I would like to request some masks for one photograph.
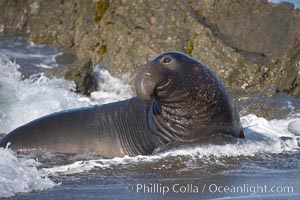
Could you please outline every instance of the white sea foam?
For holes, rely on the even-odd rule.
[[[91,99],[73,92],[71,91],[76,89],[74,82],[63,79],[54,78],[50,79],[41,74],[33,76],[29,79],[22,81],[20,72],[16,70],[20,67],[7,58],[2,56],[0,58],[0,123],[0,133],[6,133],[28,122],[51,113],[60,111],[70,109],[112,102],[126,99],[131,97],[133,93],[129,85],[123,84],[122,80],[116,78],[110,75],[108,71],[104,70],[96,69],[95,74],[98,78],[100,85],[99,91],[94,92],[91,94],[92,98]]]
[[[253,139],[266,138],[266,137],[270,138],[291,137],[295,137],[295,135],[289,132],[287,128],[288,125],[290,121],[293,121],[293,118],[284,119],[278,120],[279,119],[275,119],[268,121],[267,119],[260,117],[255,116],[257,115],[250,114],[249,115],[242,117],[241,120],[242,126],[244,127],[246,138]]]
[[[129,80],[129,75],[123,75],[123,77],[119,78],[114,77],[106,70],[102,69],[98,66],[96,66],[94,72],[96,78],[98,83],[98,91],[92,92],[91,94],[91,98],[98,101],[101,101],[101,103],[107,103],[111,102],[118,101],[130,98],[133,96],[133,92],[131,86],[130,88],[129,84],[124,84],[125,80]]]
[[[237,144],[215,145],[194,146],[175,149],[170,150],[164,153],[154,155],[146,156],[141,155],[133,157],[126,156],[121,158],[105,159],[82,161],[77,161],[71,164],[49,168],[43,168],[42,170],[45,175],[57,176],[58,175],[67,175],[80,173],[96,169],[101,169],[112,168],[120,165],[124,166],[133,164],[138,163],[147,162],[145,163],[157,162],[166,158],[182,156],[187,157],[191,159],[202,159],[208,158],[212,156],[216,158],[232,157],[245,156],[254,156],[261,153],[281,153],[290,151],[294,151],[298,146],[291,146],[287,144],[280,140],[268,141],[255,141],[247,140],[242,142],[238,142]]]
[[[52,181],[48,178],[42,176],[40,172],[36,168],[39,163],[33,160],[28,160],[18,159],[14,154],[14,153],[7,149],[0,148],[0,197],[8,197],[13,196],[18,193],[30,192],[36,190],[45,190],[53,187],[57,184]]]
[[[1,89],[0,96],[1,94],[0,108],[0,133],[6,133],[17,127],[42,116],[59,111],[79,107],[88,106],[92,104],[89,99],[70,91],[76,87],[73,82],[62,79],[55,79],[57,78],[49,79],[42,75],[35,76],[23,81],[21,79],[21,74],[17,70],[19,66],[4,57],[0,57],[0,85]]]

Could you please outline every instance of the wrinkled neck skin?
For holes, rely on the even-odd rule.
[[[171,87],[176,88],[176,85],[173,85],[168,82],[165,85],[157,89],[157,94],[152,97],[148,109],[148,123],[151,130],[155,135],[159,136],[161,142],[165,144],[170,142],[177,141],[184,141],[191,140],[190,135],[192,123],[192,119],[191,106],[187,106],[188,102],[193,101],[189,96],[187,91],[175,89],[170,90]],[[166,91],[173,91],[173,93],[165,92]],[[159,98],[157,97],[159,94]]]
[[[175,103],[163,103],[163,104],[159,102],[155,99],[152,99],[149,105],[148,119],[148,123],[150,128],[153,133],[159,137],[161,142],[165,144],[175,141],[183,141],[182,138],[188,131],[188,125],[191,123],[189,119],[188,115],[186,115],[185,111],[180,109],[176,110],[172,109]]]

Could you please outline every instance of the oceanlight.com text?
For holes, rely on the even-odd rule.
[[[294,186],[289,186],[273,185],[273,186],[257,184],[252,184],[230,185],[221,185],[212,183],[210,184],[181,184],[177,183],[170,185],[158,183],[146,183],[142,184],[138,184],[130,185],[126,186],[126,190],[130,192],[141,194],[152,194],[165,195],[170,193],[177,194],[201,194],[205,193],[218,194],[244,194],[253,196],[259,194],[288,194],[294,192]]]

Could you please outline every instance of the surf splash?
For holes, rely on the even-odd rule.
[[[62,110],[77,107],[81,107],[90,105],[90,101],[86,98],[76,95],[70,91],[76,87],[73,82],[62,79],[49,79],[42,74],[35,75],[23,81],[21,79],[21,73],[17,71],[20,66],[10,61],[7,57],[1,56],[0,59],[0,81],[1,91],[0,93],[2,101],[0,103],[0,133],[6,133],[28,122],[45,115]]]
[[[90,106],[97,104],[103,104],[126,99],[132,97],[133,93],[131,88],[128,84],[124,84],[122,79],[119,79],[111,76],[109,72],[105,70],[97,68],[95,70],[95,75],[99,83],[99,90],[92,93],[90,98],[74,93],[75,87],[75,83],[71,81],[60,78],[56,78],[48,79],[43,73],[34,75],[32,75],[29,79],[21,80],[21,74],[17,68],[21,67],[4,56],[0,56],[0,133],[6,133],[37,118],[59,111]]]
[[[27,160],[19,159],[15,156],[13,152],[7,149],[0,148],[0,197],[8,197],[13,196],[18,193],[25,193],[33,191],[39,191],[48,189],[52,188],[58,185],[48,178],[43,176],[40,171],[36,170],[39,163],[32,159]]]

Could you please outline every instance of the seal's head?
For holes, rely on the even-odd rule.
[[[176,51],[170,51],[162,54],[156,57],[141,67],[137,74],[135,85],[137,95],[142,101],[150,102],[152,116],[148,116],[151,130],[164,137],[166,141],[176,140],[183,141],[187,141],[196,140],[213,134],[222,133],[227,133],[239,137],[240,135],[240,128],[239,117],[234,108],[229,97],[225,91],[221,82],[214,74],[211,70],[198,61],[187,55]]]
[[[194,96],[195,100],[204,100],[213,96],[220,90],[222,93],[223,86],[217,77],[206,67],[203,64],[189,56],[179,52],[173,51],[171,52],[167,52],[156,57],[141,67],[137,74],[135,85],[137,96],[144,101],[149,101],[153,98],[160,100],[165,100],[178,99],[180,94],[186,96]]]

